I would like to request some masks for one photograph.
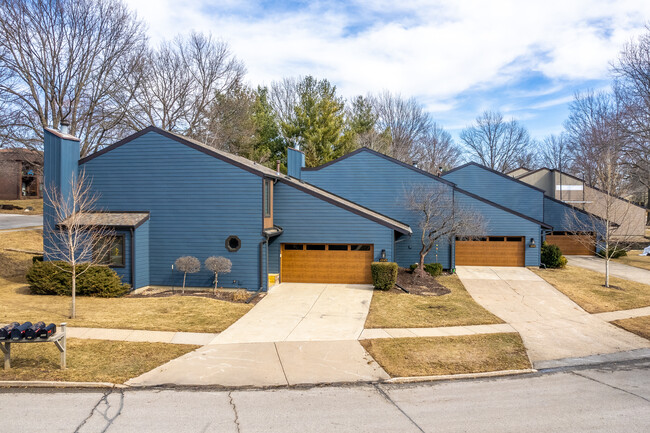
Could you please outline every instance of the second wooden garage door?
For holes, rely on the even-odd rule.
[[[595,255],[595,243],[594,236],[589,234],[579,235],[563,232],[555,232],[552,234],[546,236],[546,242],[550,244],[557,245],[560,249],[563,255]]]
[[[282,244],[281,271],[281,281],[286,282],[356,284],[372,284],[370,265],[373,259],[373,245],[347,244]]]
[[[477,240],[456,240],[455,245],[455,264],[458,266],[462,265],[469,266],[525,266],[525,244],[524,237],[502,237],[491,237],[481,238]]]

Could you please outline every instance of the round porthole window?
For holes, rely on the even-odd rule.
[[[241,247],[241,243],[240,239],[236,236],[229,236],[226,240],[225,245],[227,250],[231,252],[235,252],[239,250]]]

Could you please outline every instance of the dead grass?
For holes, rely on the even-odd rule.
[[[4,251],[4,248],[42,249],[41,231],[14,232],[0,233],[0,323],[31,321],[31,322],[44,321],[58,324],[65,321],[71,326],[130,329],[143,329],[164,331],[209,332],[221,332],[250,310],[251,305],[197,297],[181,296],[174,296],[163,298],[105,298],[77,297],[77,319],[68,319],[70,304],[70,297],[30,295],[24,276],[31,263],[31,255]]]
[[[31,207],[35,210],[28,212],[24,212],[24,210],[8,210],[0,209],[0,213],[11,214],[43,214],[43,199],[25,199],[23,200],[0,200],[0,204],[9,204],[21,207],[22,208]]]
[[[650,256],[641,256],[638,254],[642,253],[642,250],[632,250],[627,253],[627,255],[613,260],[616,262],[627,265],[637,267],[643,269],[650,270]]]
[[[426,376],[526,369],[531,367],[523,342],[518,333],[500,333],[447,337],[429,337],[362,340],[361,343],[386,372],[393,377]]]
[[[622,279],[610,276],[610,284],[619,288],[604,288],[604,274],[577,267],[568,266],[564,269],[548,269],[528,268],[566,295],[589,313],[597,313],[631,309],[650,306],[650,285]]]
[[[60,370],[60,353],[52,343],[33,344],[12,344],[11,370],[0,370],[0,380],[29,380],[100,382],[122,383],[131,378],[136,377],[168,361],[183,355],[200,346],[156,343],[123,342],[111,341],[67,339],[67,370]]]
[[[642,316],[640,317],[618,320],[610,322],[628,331],[650,340],[650,316]]]
[[[444,275],[436,278],[439,283],[451,290],[449,294],[441,296],[423,296],[401,293],[374,291],[369,313],[365,324],[365,328],[405,328],[455,326],[504,323],[503,321],[486,310],[474,301],[462,284],[457,275]]]

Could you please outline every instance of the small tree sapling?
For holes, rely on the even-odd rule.
[[[195,273],[199,271],[201,266],[200,261],[196,257],[190,256],[179,257],[175,262],[175,267],[180,271],[184,273],[183,284],[182,289],[182,293],[184,293],[186,278],[187,273]]]
[[[225,257],[219,256],[220,257],[211,256],[205,260],[204,264],[206,269],[212,271],[215,275],[215,280],[214,292],[216,293],[217,286],[218,280],[218,274],[223,274],[231,272],[232,265],[231,261]]]

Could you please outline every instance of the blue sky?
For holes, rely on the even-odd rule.
[[[154,43],[191,30],[206,32],[229,43],[234,54],[244,62],[248,71],[247,78],[252,85],[268,84],[283,77],[306,75],[329,79],[345,98],[387,89],[407,97],[416,97],[440,124],[456,135],[485,109],[499,110],[508,118],[514,117],[525,125],[536,139],[561,131],[568,104],[576,91],[608,88],[609,69],[623,45],[641,33],[650,19],[650,0],[503,0],[407,1],[385,0],[322,1],[150,0],[126,0],[147,24]]]

